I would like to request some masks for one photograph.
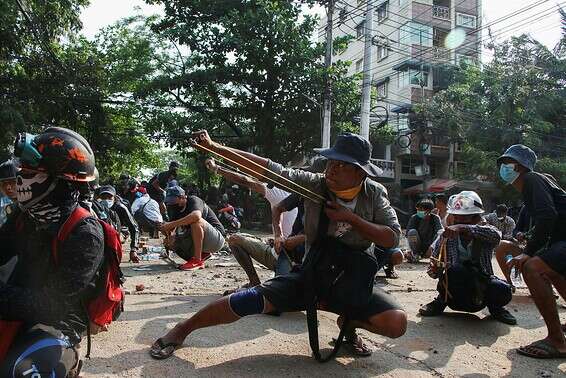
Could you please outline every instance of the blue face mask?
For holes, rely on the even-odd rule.
[[[420,211],[420,210],[416,212],[417,217],[421,218],[421,219],[425,217],[426,216],[426,212],[424,211]]]
[[[511,163],[507,164],[501,164],[499,173],[502,180],[508,184],[512,184],[518,177],[520,174],[519,172],[515,171],[515,164]]]

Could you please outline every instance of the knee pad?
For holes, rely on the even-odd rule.
[[[233,312],[237,315],[241,317],[248,316],[246,315],[261,314],[264,309],[264,299],[262,294],[255,288],[249,288],[249,289],[235,293],[231,294],[229,298],[229,304]]]

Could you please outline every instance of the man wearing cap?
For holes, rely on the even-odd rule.
[[[491,260],[494,249],[499,243],[501,236],[499,231],[494,226],[482,224],[483,205],[480,197],[474,191],[464,191],[456,195],[451,196],[448,203],[448,214],[452,214],[454,224],[445,228],[443,234],[435,241],[428,272],[431,277],[440,279],[437,288],[439,293],[436,299],[421,308],[418,312],[423,316],[436,316],[442,314],[447,306],[456,311],[477,312],[487,306],[493,318],[504,323],[514,325],[517,320],[504,307],[512,298],[511,286],[506,282],[494,276]]]
[[[219,251],[225,243],[225,231],[223,226],[209,206],[201,198],[194,196],[186,196],[185,192],[180,186],[171,186],[167,188],[165,202],[171,212],[172,221],[163,223],[160,227],[160,231],[168,234],[175,229],[175,237],[167,241],[168,246],[187,262],[178,268],[182,270],[191,270],[204,269],[204,261],[203,256]]]
[[[137,254],[140,230],[130,210],[122,198],[117,195],[115,188],[111,185],[105,185],[98,188],[95,200],[104,207],[115,212],[118,218],[120,227],[116,230],[120,233],[122,233],[121,226],[126,226],[128,229],[130,240],[130,260],[135,263],[139,262],[139,258]]]
[[[153,176],[149,181],[147,188],[147,192],[151,198],[159,204],[161,213],[166,222],[168,219],[167,209],[164,200],[166,193],[166,189],[170,181],[176,179],[177,177],[178,170],[180,166],[177,161],[171,161],[168,170],[159,173]]]
[[[0,164],[0,228],[7,221],[11,214],[14,214],[17,206],[16,181],[17,168],[11,159]],[[0,283],[7,281],[13,270],[17,261],[17,257],[15,255],[10,261],[3,265],[0,265]]]
[[[260,156],[226,147],[212,141],[205,130],[195,134],[198,143],[263,175],[277,173],[314,192],[328,196],[328,202],[322,204],[309,199],[304,200],[305,214],[306,260],[315,249],[310,250],[314,243],[327,238],[331,240],[338,239],[345,249],[344,254],[351,261],[365,261],[364,268],[372,271],[365,285],[368,293],[356,311],[351,312],[352,307],[349,298],[327,295],[319,298],[318,307],[340,314],[337,322],[341,327],[345,318],[351,319],[346,332],[346,343],[356,355],[368,355],[372,352],[355,332],[355,328],[363,328],[371,332],[393,338],[401,337],[405,332],[407,324],[406,314],[392,296],[380,289],[373,287],[373,277],[376,271],[376,262],[373,253],[374,244],[384,248],[391,248],[398,245],[401,229],[394,211],[380,186],[366,178],[378,176],[382,171],[370,162],[371,144],[360,136],[348,133],[338,137],[334,147],[314,150],[328,159],[324,174],[320,174],[285,168],[279,164]],[[307,279],[302,271],[293,271],[288,274],[275,277],[253,288],[238,292],[210,303],[190,318],[177,324],[173,329],[154,343],[149,354],[154,358],[161,359],[171,356],[176,348],[180,346],[188,335],[197,329],[214,325],[230,323],[248,315],[277,311],[288,312],[305,310],[307,306],[305,291],[313,288],[306,286]],[[344,285],[353,284],[353,273],[344,269]],[[343,285],[341,276],[334,281],[336,285]],[[321,229],[319,239],[319,221],[327,230]]]
[[[548,333],[548,337],[516,350],[520,354],[535,358],[566,358],[566,341],[560,321],[552,289],[553,285],[562,297],[566,300],[566,193],[551,176],[533,171],[538,157],[529,147],[519,144],[510,146],[497,161],[501,179],[521,193],[525,206],[534,224],[522,253],[512,259],[508,265],[517,267],[521,271],[535,303],[545,322]]]

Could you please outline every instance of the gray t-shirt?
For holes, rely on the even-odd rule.
[[[369,222],[390,227],[396,233],[395,246],[398,245],[401,229],[395,212],[389,202],[385,188],[380,184],[366,177],[362,189],[356,198],[354,213]],[[267,165],[269,169],[298,184],[316,193],[323,194],[324,175],[319,173],[313,173],[301,170],[285,168],[281,165],[270,160]],[[307,254],[318,233],[318,227],[321,208],[321,204],[305,199],[304,205],[305,211],[305,226],[306,248]],[[362,249],[373,253],[373,242],[367,239],[351,227],[343,233],[340,238],[342,242],[355,249]],[[336,222],[331,222],[329,226],[329,233],[333,235],[337,228]],[[336,196],[330,192],[330,200],[337,201]]]

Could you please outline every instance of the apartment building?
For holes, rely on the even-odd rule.
[[[363,67],[365,32],[365,14],[368,1],[373,5],[374,13],[371,29],[374,47],[372,78],[372,83],[377,94],[377,100],[373,102],[374,112],[383,113],[385,108],[389,113],[389,122],[398,132],[401,137],[398,143],[390,145],[374,144],[374,161],[384,169],[383,181],[392,183],[401,190],[434,178],[449,179],[462,167],[458,160],[458,146],[449,142],[446,137],[429,133],[423,141],[414,133],[410,134],[409,120],[413,106],[448,85],[446,65],[479,62],[480,56],[481,0],[340,0],[335,3],[333,30],[334,38],[349,35],[355,38],[345,51],[335,52],[333,60],[352,61],[348,74],[362,73]],[[326,20],[322,19],[319,38],[324,39]]]

